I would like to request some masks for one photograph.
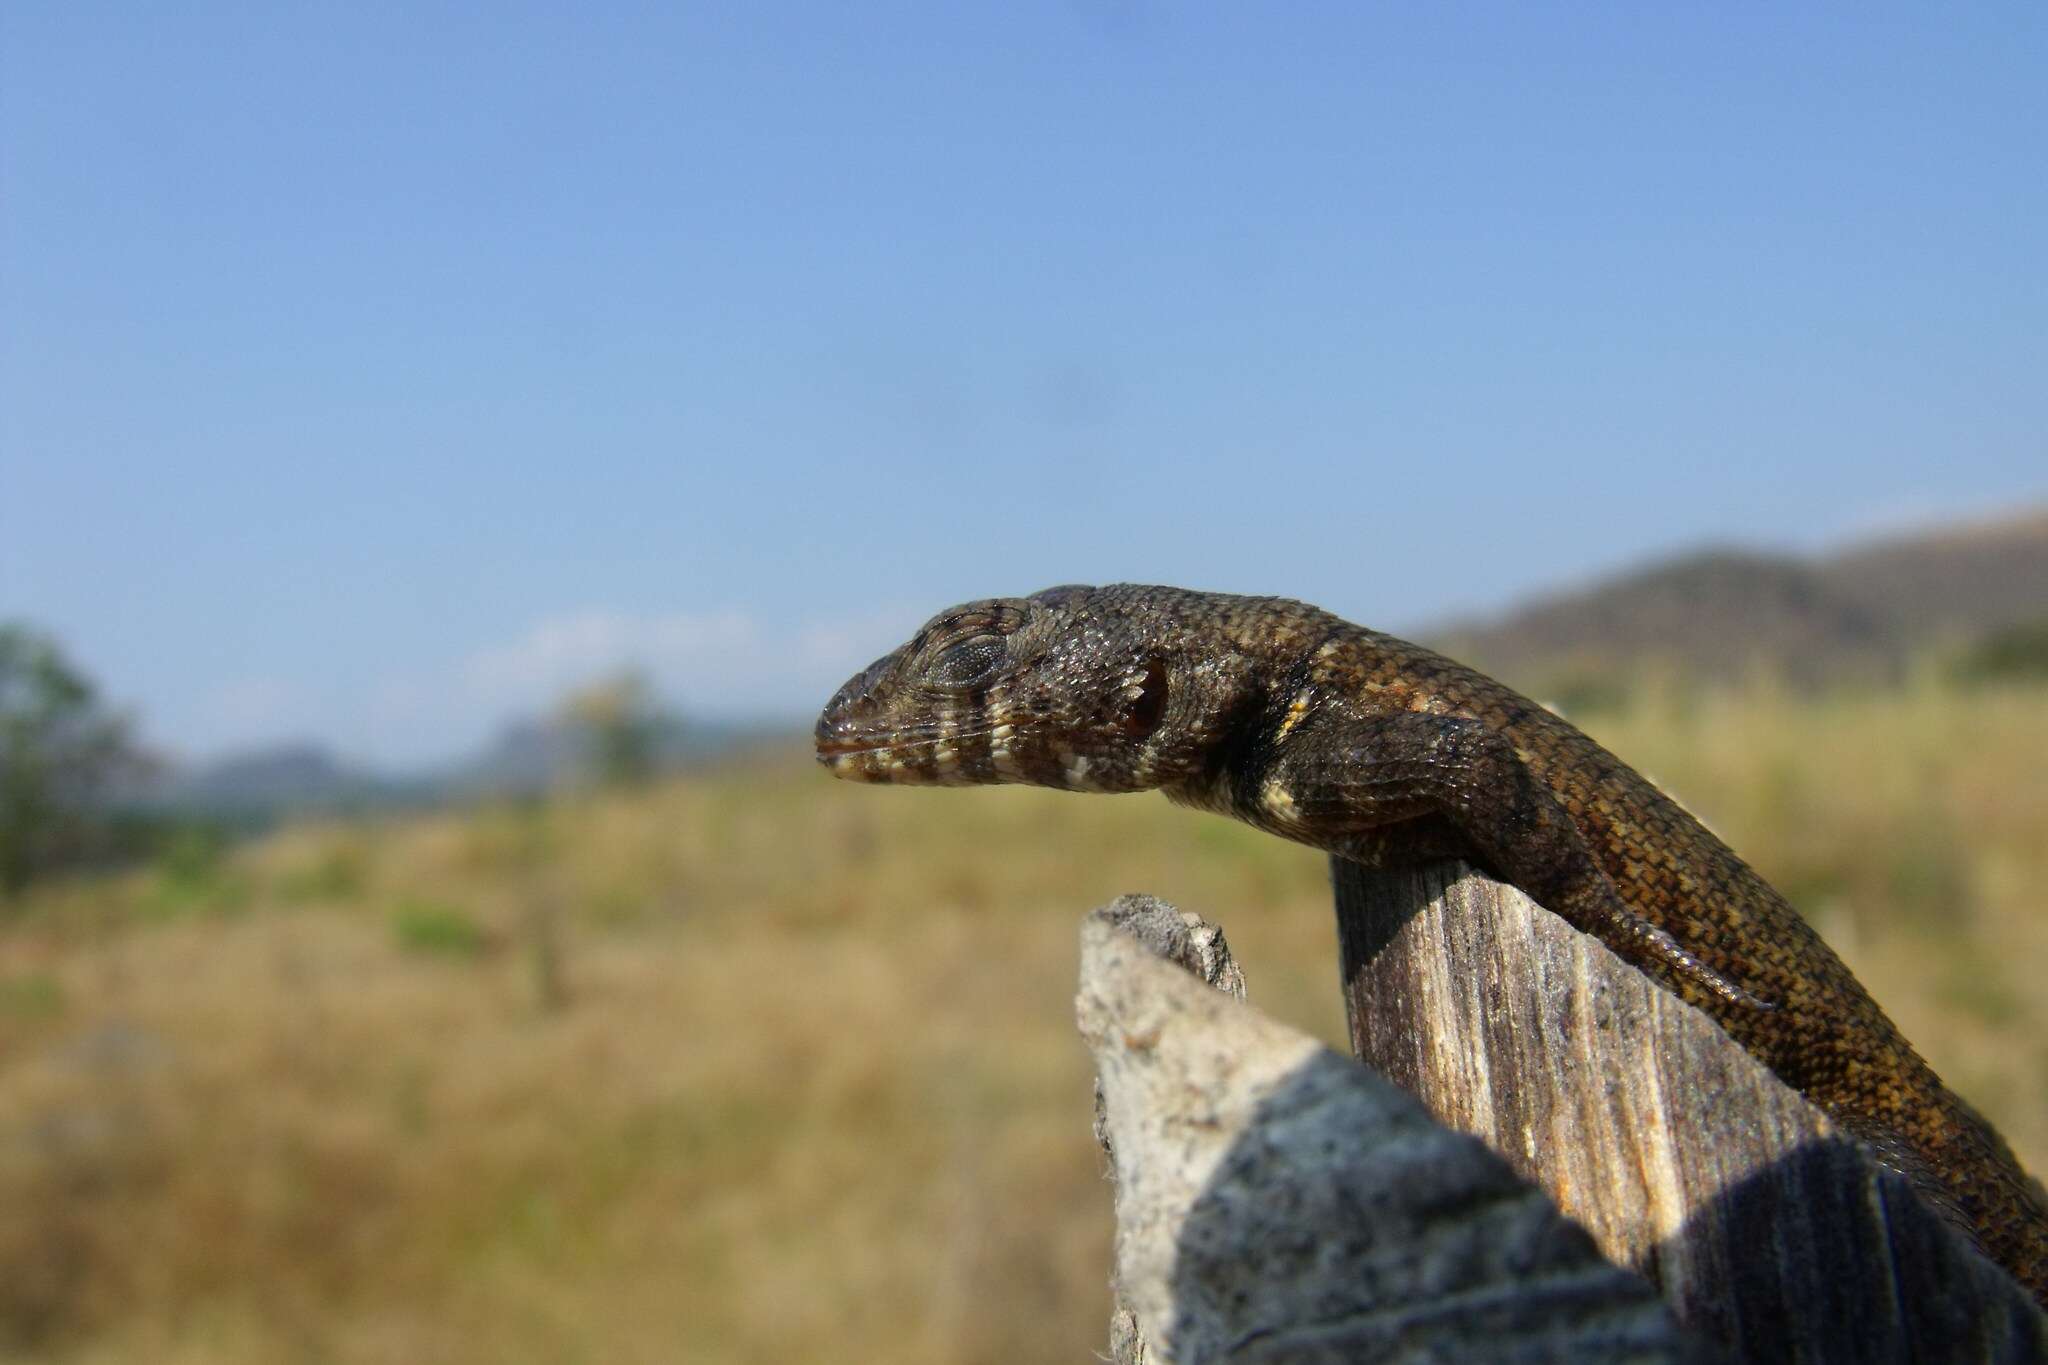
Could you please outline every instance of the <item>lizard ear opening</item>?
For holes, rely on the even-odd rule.
[[[1164,662],[1155,658],[1148,661],[1142,678],[1126,694],[1132,698],[1125,719],[1127,728],[1133,737],[1147,736],[1157,729],[1164,717],[1168,696],[1168,677]]]

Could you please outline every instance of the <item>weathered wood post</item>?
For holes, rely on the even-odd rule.
[[[1700,1013],[1515,890],[1453,862],[1382,872],[1333,858],[1343,983],[1355,1054],[1413,1095],[1441,1122],[1478,1137],[1588,1229],[1608,1257],[1649,1277],[1683,1322],[1744,1361],[2048,1361],[2048,1321],[2026,1294],[1911,1192]]]
[[[1477,1141],[1433,1123],[1413,1098],[1348,1058],[1250,1008],[1219,930],[1147,897],[1125,897],[1085,921],[1077,1015],[1099,1071],[1097,1134],[1110,1158],[1116,1193],[1118,1310],[1112,1325],[1112,1355],[1119,1365],[1435,1360],[1695,1362],[1714,1358],[1682,1333],[1644,1280],[1603,1260],[1587,1236]]]

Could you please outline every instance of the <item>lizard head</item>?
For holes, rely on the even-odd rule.
[[[1013,782],[1091,791],[1141,791],[1184,778],[1202,761],[1196,721],[1211,709],[1196,704],[1190,644],[1171,613],[1141,593],[1068,586],[1021,598],[983,599],[940,612],[903,645],[849,680],[824,709],[815,730],[818,759],[840,778],[877,783],[964,785]],[[1200,681],[1214,685],[1213,664]]]

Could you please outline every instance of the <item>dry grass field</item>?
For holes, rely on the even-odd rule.
[[[294,828],[223,856],[195,845],[142,872],[44,889],[0,929],[0,1358],[67,1362],[1075,1361],[1100,1348],[1107,1305],[1108,1201],[1089,1134],[1089,1072],[1069,1014],[1081,912],[1125,890],[1149,890],[1222,921],[1249,972],[1254,1003],[1334,1038],[1340,1025],[1324,869],[1318,856],[1150,797],[1098,798],[1028,790],[878,791],[831,782],[793,750],[678,779],[637,795],[567,797],[548,806]],[[1998,1121],[2033,1169],[2048,1165],[2048,692],[1955,694],[1933,688],[1816,703],[1758,694],[1608,717],[1590,728],[1688,802],[1808,911],[1938,1068]]]

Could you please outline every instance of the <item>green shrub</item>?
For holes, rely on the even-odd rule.
[[[1952,676],[1966,684],[2013,682],[2048,682],[2048,619],[2002,628],[1984,637],[1958,657],[1952,668]]]
[[[0,977],[0,1016],[22,1019],[36,1019],[53,1017],[62,1013],[66,1001],[61,981],[48,972],[32,971],[9,977]]]
[[[422,898],[410,898],[400,902],[392,917],[393,933],[400,948],[409,952],[458,958],[472,958],[481,954],[486,946],[486,936],[473,917],[458,907]]]
[[[370,858],[364,843],[356,838],[335,838],[308,860],[281,873],[277,879],[276,890],[281,898],[296,902],[349,900],[358,896],[366,884]]]
[[[0,622],[0,904],[21,891],[35,878],[106,859],[112,850],[106,797],[123,775],[139,775],[150,766],[133,742],[127,719],[106,709],[93,683],[70,663],[52,638],[17,622]]]
[[[1535,694],[1564,716],[1575,719],[1619,714],[1627,710],[1633,699],[1630,686],[1610,672],[1597,673],[1577,673],[1560,676],[1537,688]]]
[[[163,916],[175,916],[193,913],[229,913],[245,909],[252,893],[247,878],[236,872],[227,862],[227,837],[218,827],[202,824],[187,824],[166,831],[154,860],[154,874],[149,897],[150,907]]]

